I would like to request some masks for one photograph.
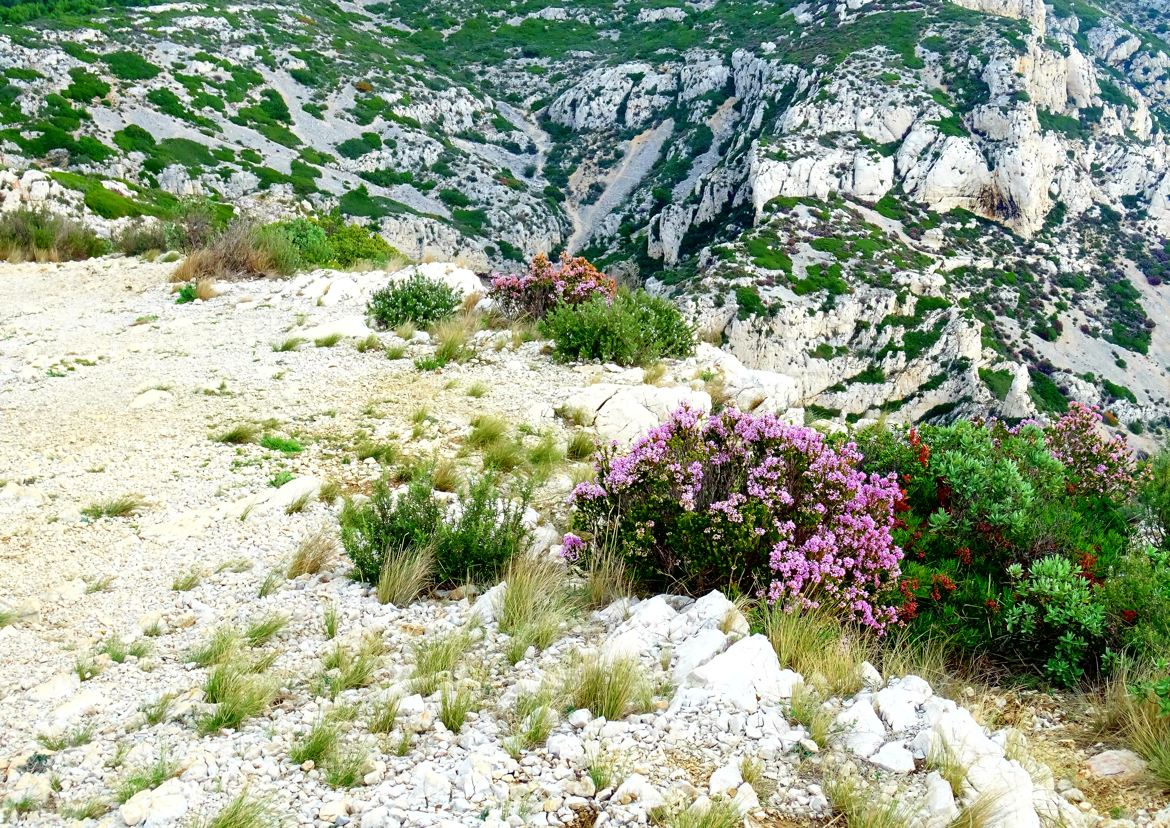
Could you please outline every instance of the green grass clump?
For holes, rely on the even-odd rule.
[[[336,726],[327,720],[322,720],[317,722],[307,735],[297,742],[290,751],[289,756],[290,760],[299,765],[309,761],[319,764],[334,751],[341,733]]]
[[[294,454],[299,453],[304,450],[304,446],[294,438],[268,434],[262,437],[259,442],[262,447],[287,454]]]
[[[603,660],[597,656],[581,661],[570,674],[565,684],[564,691],[574,709],[588,709],[595,717],[600,716],[612,721],[619,720],[632,713],[649,710],[652,700],[652,689],[645,677],[644,670],[636,660],[631,658],[622,658]]]
[[[258,439],[261,430],[258,426],[251,424],[239,424],[231,428],[212,437],[214,441],[226,444],[238,445],[243,444],[254,443]]]
[[[239,795],[214,816],[197,823],[198,828],[276,828],[280,823],[276,816],[267,805],[260,801],[249,799],[246,791]]]
[[[120,497],[92,504],[82,510],[82,514],[90,519],[95,520],[107,517],[113,518],[130,516],[142,509],[144,505],[143,497],[136,495],[125,495]]]
[[[164,751],[154,763],[132,771],[118,783],[115,789],[115,797],[118,803],[124,803],[136,794],[142,791],[156,788],[168,779],[176,775],[179,769],[177,762],[172,761]]]
[[[264,712],[275,697],[278,689],[274,680],[262,674],[258,674],[234,661],[214,666],[204,685],[204,699],[215,706],[213,710],[197,718],[196,725],[201,735],[208,735],[224,729],[237,729],[245,721]]]

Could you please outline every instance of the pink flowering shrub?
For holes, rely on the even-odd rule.
[[[581,483],[573,493],[576,526],[589,536],[613,539],[636,581],[651,589],[686,588],[695,593],[732,587],[793,607],[831,606],[845,616],[879,631],[896,618],[895,609],[884,600],[897,584],[902,553],[893,540],[894,508],[900,492],[893,476],[867,475],[859,469],[860,455],[851,443],[834,447],[814,429],[788,425],[772,415],[756,415],[730,410],[708,417],[685,406],[623,453],[614,447],[599,453],[597,483]],[[588,545],[575,535],[565,537],[569,557],[588,554]]]
[[[1133,496],[1144,478],[1124,436],[1107,437],[1100,425],[1103,418],[1097,410],[1073,401],[1065,414],[1045,431],[1046,442],[1053,456],[1063,464],[1070,493],[1121,501]]]
[[[540,319],[559,304],[580,304],[599,296],[611,301],[617,292],[616,282],[602,273],[583,257],[570,257],[564,252],[559,263],[554,265],[544,254],[539,254],[532,260],[527,273],[522,275],[502,274],[492,275],[490,294],[507,315]]]

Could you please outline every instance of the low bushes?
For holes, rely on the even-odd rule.
[[[370,314],[378,324],[385,328],[393,328],[405,323],[426,326],[451,318],[462,304],[458,293],[444,282],[415,273],[405,280],[395,281],[372,294],[368,308]]]
[[[1126,651],[1147,659],[1170,644],[1170,574],[1163,556],[1144,546],[1134,518],[1133,501],[1139,490],[1148,490],[1149,473],[1139,467],[1122,438],[1104,438],[1098,426],[1100,415],[1075,403],[1066,415],[1048,428],[1029,423],[1014,429],[998,422],[962,422],[895,433],[875,428],[858,435],[867,471],[897,475],[902,487],[894,538],[905,549],[899,617],[906,624],[947,638],[963,652],[995,653],[998,658],[1039,668],[1049,680],[1066,686],[1077,682],[1087,671],[1108,666],[1101,661],[1108,652]]]
[[[416,557],[422,552],[433,557],[435,583],[448,585],[492,579],[515,554],[527,548],[529,532],[522,519],[527,497],[523,492],[515,502],[502,491],[494,475],[486,474],[468,486],[457,507],[450,510],[434,495],[430,475],[420,475],[403,490],[395,493],[384,481],[376,487],[369,501],[359,504],[347,500],[340,517],[342,545],[354,564],[358,576],[366,582],[377,584],[386,565],[397,562],[405,556]]]
[[[242,218],[231,223],[224,232],[213,239],[205,246],[192,250],[178,266],[171,276],[173,282],[195,282],[202,279],[229,280],[253,278],[268,278],[291,275],[295,271],[298,258],[296,251],[289,240]]]
[[[644,365],[664,357],[683,358],[693,353],[695,337],[693,329],[683,318],[676,306],[664,299],[637,291],[619,293],[612,300],[598,295],[580,304],[559,303],[540,323],[540,332],[554,341],[554,356],[563,360],[598,360],[626,365]]]
[[[541,334],[555,341],[555,356],[561,359],[613,361],[623,365],[646,364],[663,357],[685,357],[694,351],[695,332],[672,303],[640,291],[618,291],[616,283],[582,257],[573,258],[563,253],[559,264],[553,264],[542,254],[535,257],[524,275],[494,274],[490,294],[505,315],[527,321],[538,320]]]
[[[559,265],[553,265],[544,254],[538,254],[532,261],[526,274],[519,276],[507,274],[494,274],[491,283],[491,296],[509,316],[541,319],[558,304],[578,304],[597,297],[611,302],[616,294],[616,282],[599,271],[583,257],[572,258],[563,252]]]
[[[605,556],[619,561],[639,592],[681,589],[697,595],[714,588],[768,600],[764,626],[783,649],[807,650],[801,619],[788,624],[787,613],[815,609],[817,618],[877,632],[873,659],[902,658],[899,641],[927,647],[934,659],[969,663],[983,657],[1066,686],[1113,669],[1120,657],[1151,665],[1170,650],[1170,536],[1167,532],[1169,459],[1139,463],[1121,436],[1107,437],[1096,411],[1074,403],[1063,417],[1049,426],[976,421],[896,430],[876,426],[851,436],[831,435],[730,409],[708,417],[683,407],[627,450],[604,448],[596,456],[597,481],[581,483],[573,492],[573,533],[565,535],[563,556],[588,566]]]
[[[190,252],[173,277],[173,281],[193,281],[200,278],[236,279],[286,276],[309,267],[352,267],[362,264],[382,264],[401,255],[380,237],[359,226],[346,224],[335,216],[318,220],[302,218],[262,225],[246,219],[236,219],[217,235],[212,235]]]
[[[901,553],[893,541],[894,507],[900,493],[892,476],[867,475],[859,468],[861,456],[850,443],[833,447],[825,436],[809,428],[789,426],[772,415],[754,416],[731,409],[707,418],[685,406],[623,453],[611,447],[598,454],[598,481],[579,484],[573,494],[576,528],[593,538],[612,539],[635,581],[652,591],[681,586],[696,594],[730,586],[744,593],[766,595],[769,601],[790,608],[830,608],[838,615],[879,630],[896,619],[895,607],[884,599],[898,582]],[[574,536],[566,536],[567,556],[596,554]]]
[[[22,209],[0,214],[0,260],[16,262],[21,261],[77,261],[108,253],[108,244],[81,222],[60,216],[43,209]]]

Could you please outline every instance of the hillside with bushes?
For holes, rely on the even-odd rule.
[[[754,367],[794,377],[785,408],[806,408],[827,421],[944,421],[953,415],[1059,416],[1071,400],[1102,407],[1140,442],[1164,426],[1170,348],[1160,324],[1167,314],[1167,73],[1170,69],[1164,9],[1146,4],[1041,0],[750,4],[634,8],[602,0],[581,4],[337,4],[315,0],[292,4],[251,1],[231,6],[17,2],[5,5],[0,23],[0,185],[6,209],[46,203],[111,235],[133,218],[172,220],[192,196],[269,220],[332,212],[375,231],[410,259],[459,257],[478,271],[514,267],[539,252],[583,253],[622,279],[673,297],[705,335]]]

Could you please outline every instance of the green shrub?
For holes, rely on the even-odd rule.
[[[1139,493],[1138,500],[1145,526],[1150,534],[1150,540],[1159,550],[1170,551],[1170,451],[1161,451],[1149,464],[1148,477]]]
[[[1014,430],[999,422],[964,422],[893,432],[876,426],[856,434],[865,472],[897,475],[905,494],[894,538],[906,553],[902,563],[900,618],[916,633],[946,640],[956,650],[990,656],[1017,669],[1022,665],[1038,669],[1049,681],[1068,685],[1101,665],[1107,650],[1145,652],[1170,638],[1170,571],[1134,553],[1137,523],[1129,519],[1131,500],[1144,479],[1124,443],[1101,438],[1094,418],[1081,406],[1047,428],[1031,423]]]
[[[78,102],[87,103],[96,98],[103,98],[110,93],[110,86],[95,75],[81,68],[74,68],[68,71],[73,82],[61,92],[65,97]]]
[[[334,260],[333,250],[325,231],[319,224],[308,219],[300,218],[270,225],[270,231],[279,233],[284,236],[295,250],[303,265],[314,266],[323,266]]]
[[[460,306],[461,298],[455,290],[443,282],[415,273],[406,279],[393,282],[372,295],[367,310],[381,327],[392,328],[407,322],[425,326],[452,317]]]
[[[523,491],[519,500],[514,501],[501,490],[494,475],[486,474],[470,484],[460,503],[459,516],[452,522],[445,524],[440,534],[436,551],[436,573],[439,583],[483,582],[494,577],[513,555],[523,552],[528,546],[529,532],[522,520],[528,497]]]
[[[42,209],[22,209],[0,214],[0,261],[21,261],[25,260],[48,261],[82,260],[107,253],[108,244],[97,236],[93,230],[80,222],[62,217]]]
[[[634,292],[621,292],[610,302],[600,296],[586,303],[574,305],[562,304],[551,311],[540,324],[541,333],[554,341],[556,357],[563,360],[598,360],[626,365],[644,365],[664,357],[684,358],[694,352],[695,336],[692,326],[684,320],[677,307],[667,300],[640,291]]]
[[[978,372],[979,377],[989,389],[995,398],[1000,401],[1004,401],[1010,391],[1013,380],[1013,375],[1010,371],[1004,370],[998,371],[984,368],[980,368]]]
[[[384,240],[381,236],[355,224],[342,224],[330,232],[329,239],[334,261],[343,267],[351,267],[360,263],[383,264],[394,258],[402,258],[401,254]]]
[[[135,52],[129,51],[119,51],[100,56],[100,58],[107,66],[113,75],[124,80],[147,80],[156,77],[162,71]]]
[[[1003,620],[1009,635],[1019,639],[1022,647],[1048,655],[1042,666],[1046,676],[1058,685],[1071,686],[1081,679],[1088,656],[1099,649],[1105,630],[1105,609],[1082,571],[1066,558],[1054,555],[1037,560],[1025,575],[1022,564],[1014,563],[1006,570],[1013,586],[1004,608]]]
[[[385,483],[379,483],[368,501],[360,504],[347,501],[340,516],[342,545],[354,564],[358,577],[369,583],[377,583],[384,563],[390,558],[422,551],[433,552],[436,582],[440,585],[462,583],[466,579],[481,581],[494,578],[511,557],[527,548],[529,533],[522,520],[529,494],[523,490],[515,501],[501,489],[495,476],[488,473],[469,485],[453,515],[448,515],[444,506],[433,494],[431,474],[424,473],[415,477],[404,492],[396,495]]]
[[[377,583],[386,554],[426,547],[434,536],[442,518],[442,507],[433,495],[429,477],[422,477],[411,482],[406,491],[396,496],[383,481],[378,483],[369,501],[358,505],[347,499],[340,515],[342,545],[362,580],[368,583]]]

